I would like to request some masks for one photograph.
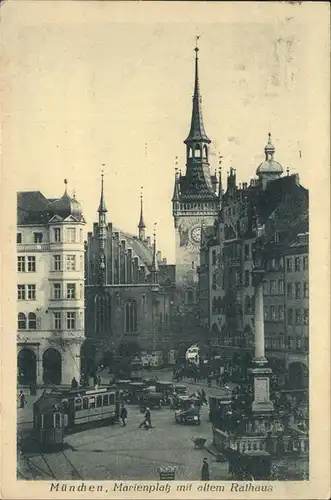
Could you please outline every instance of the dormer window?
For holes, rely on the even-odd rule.
[[[42,243],[43,238],[43,234],[38,232],[39,233],[35,232],[37,233],[34,233],[34,243]]]

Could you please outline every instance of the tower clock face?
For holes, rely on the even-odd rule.
[[[191,237],[194,243],[200,243],[201,239],[201,227],[194,227],[191,231]]]

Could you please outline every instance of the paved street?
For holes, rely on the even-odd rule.
[[[66,443],[71,446],[63,452],[40,455],[36,454],[30,457],[30,470],[21,454],[19,461],[19,469],[23,475],[31,476],[34,472],[36,479],[42,479],[51,478],[52,474],[58,479],[70,479],[74,477],[85,479],[122,479],[131,480],[138,479],[153,480],[158,479],[157,466],[174,465],[178,467],[177,478],[183,480],[199,480],[202,460],[207,453],[203,450],[195,450],[191,437],[202,436],[210,439],[211,433],[211,426],[208,420],[208,407],[203,407],[201,426],[182,426],[175,423],[173,410],[167,408],[152,411],[152,419],[153,429],[147,430],[137,428],[143,417],[138,408],[133,406],[128,406],[129,417],[127,426],[123,428],[118,424],[111,426],[95,428],[67,436]],[[213,462],[211,466],[211,479],[227,478],[227,466]],[[212,456],[208,455],[209,461],[212,462]]]
[[[123,428],[118,424],[105,427],[98,427],[67,436],[65,441],[68,446],[63,452],[56,453],[19,455],[18,465],[19,475],[30,478],[41,479],[49,479],[53,477],[60,479],[80,478],[85,479],[122,479],[131,480],[138,479],[153,480],[158,479],[157,468],[161,466],[174,465],[179,468],[176,478],[183,480],[199,480],[203,456],[204,457],[207,451],[194,449],[192,437],[201,436],[211,440],[211,425],[208,418],[208,406],[203,406],[200,426],[182,426],[174,422],[174,411],[169,408],[164,408],[152,411],[152,419],[153,429],[149,430],[138,429],[143,417],[137,406],[128,406],[129,419],[127,427]],[[27,428],[32,426],[32,402],[37,398],[27,395],[28,404],[24,410],[18,410],[18,428]],[[211,480],[224,479],[228,478],[227,469],[227,464],[220,464],[215,461],[212,456],[207,454],[210,464]],[[148,376],[157,375],[160,380],[171,380],[171,370],[148,371]],[[220,393],[220,389],[215,386],[210,390],[205,387],[207,395],[215,392]],[[197,385],[183,382],[191,392],[197,389]]]

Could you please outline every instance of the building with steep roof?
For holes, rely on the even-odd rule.
[[[186,146],[186,170],[184,176],[176,170],[172,206],[176,236],[176,282],[178,290],[182,290],[182,304],[195,307],[197,300],[197,275],[196,271],[200,261],[200,251],[201,227],[203,223],[207,225],[212,224],[219,211],[219,202],[217,192],[217,177],[210,172],[210,140],[206,133],[203,120],[199,78],[199,70],[198,47],[195,47],[195,73],[191,123],[189,133],[184,142]]]
[[[174,266],[169,266],[156,247],[156,233],[152,239],[144,234],[146,226],[144,220],[142,195],[137,235],[132,235],[113,226],[106,218],[107,212],[104,197],[102,176],[98,223],[94,223],[92,232],[88,233],[85,249],[85,295],[86,311],[85,331],[87,339],[84,357],[91,359],[84,364],[87,370],[93,370],[95,360],[99,361],[107,353],[129,356],[143,352],[150,354],[156,353],[167,362],[168,353],[172,346],[170,335],[170,303],[173,299],[175,284]]]
[[[22,385],[35,384],[60,384],[69,385],[74,376],[79,381],[80,373],[80,351],[84,338],[84,244],[83,231],[85,224],[81,204],[67,193],[67,183],[65,179],[65,190],[62,197],[55,199],[48,199],[39,191],[17,193],[17,315],[18,383]]]
[[[286,382],[295,386],[307,384],[308,356],[308,322],[309,318],[308,287],[308,191],[301,185],[297,174],[283,176],[283,166],[274,159],[275,151],[270,134],[265,149],[266,160],[257,167],[257,177],[249,182],[237,185],[235,169],[231,168],[227,177],[227,188],[222,197],[222,203],[217,224],[210,226],[204,236],[204,243],[201,247],[201,261],[204,266],[199,268],[200,281],[208,275],[209,291],[208,295],[209,305],[208,314],[205,306],[200,309],[201,323],[208,324],[211,343],[219,348],[229,370],[247,366],[247,360],[253,355],[254,341],[254,291],[253,275],[256,239],[261,237],[264,242],[264,267],[266,271],[264,282],[264,312],[266,352],[275,374],[285,382],[284,375],[288,375]],[[305,239],[305,244],[297,243]]]

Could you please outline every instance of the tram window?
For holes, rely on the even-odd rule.
[[[109,405],[114,405],[115,403],[115,396],[114,394],[110,394],[109,397]]]
[[[61,417],[60,413],[56,413],[55,416],[55,426],[56,428],[60,428],[61,424]]]
[[[90,409],[94,409],[95,407],[95,397],[91,397],[89,403],[89,407]]]
[[[97,396],[96,401],[96,407],[98,408],[102,406],[102,398],[101,396]]]
[[[75,411],[81,411],[82,409],[82,399],[80,398],[76,398],[75,401]]]
[[[84,397],[83,400],[83,410],[87,410],[89,406],[87,405],[89,405],[89,401],[87,397]]]
[[[109,404],[109,395],[107,394],[103,396],[103,406],[108,406]]]

